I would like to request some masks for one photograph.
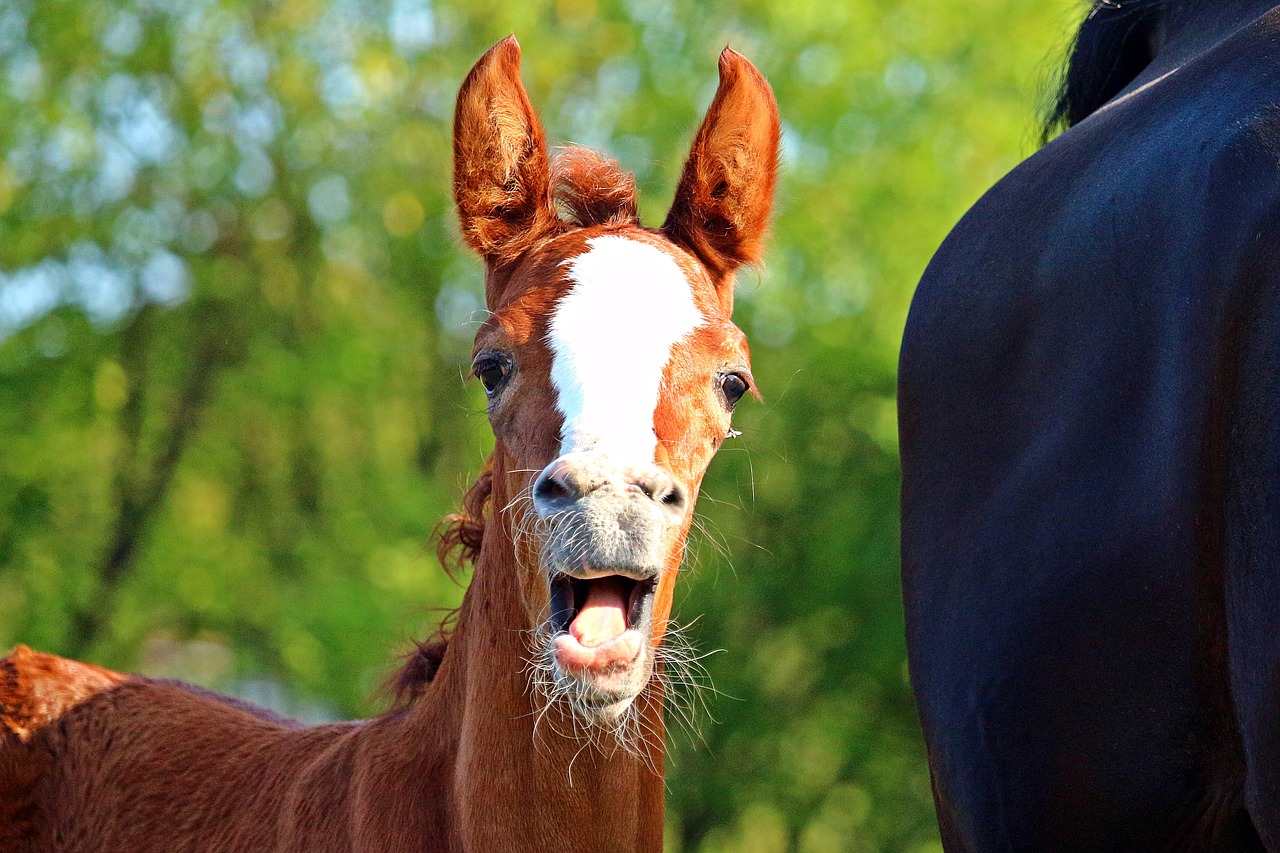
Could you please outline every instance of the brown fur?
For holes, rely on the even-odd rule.
[[[580,227],[611,224],[639,224],[635,176],[622,170],[617,163],[592,150],[574,146],[563,148],[551,164],[553,198],[569,223]]]
[[[566,287],[563,264],[598,234],[619,233],[666,251],[686,273],[707,322],[674,349],[653,425],[659,440],[655,461],[688,486],[691,502],[729,424],[728,413],[716,395],[716,378],[725,367],[746,371],[746,341],[727,316],[727,266],[755,258],[769,198],[739,187],[716,196],[720,216],[743,225],[736,243],[706,232],[686,211],[704,210],[696,181],[683,180],[674,207],[680,244],[636,224],[616,167],[574,155],[561,172],[575,220],[593,224],[577,228],[553,215],[550,170],[540,129],[518,77],[519,48],[511,37],[486,53],[461,88],[455,132],[455,189],[464,238],[487,260],[486,294],[492,314],[477,335],[477,348],[500,344],[516,354],[520,368],[489,415],[497,441],[490,462],[441,537],[442,557],[474,560],[474,574],[449,637],[419,646],[402,671],[397,709],[368,721],[306,728],[188,685],[127,676],[18,647],[0,665],[0,852],[21,853],[59,849],[79,851],[520,851],[660,851],[663,828],[663,685],[652,680],[635,701],[639,738],[627,751],[616,742],[580,739],[567,707],[540,705],[526,668],[530,635],[549,613],[548,581],[540,568],[537,538],[516,535],[528,521],[525,495],[535,472],[555,458],[559,429],[545,341],[548,316]],[[737,108],[713,107],[692,155],[720,162],[719,173],[736,173],[743,138],[776,146],[776,112],[773,132],[730,132],[721,121],[760,121]],[[674,526],[653,613],[653,643],[663,639],[691,512]],[[766,93],[717,95],[717,101],[773,109],[767,85],[742,57],[721,58],[722,89],[756,88]],[[717,266],[708,265],[697,246],[724,248]],[[754,151],[745,160],[772,164],[777,153]],[[735,210],[737,204],[763,205],[764,212]]]
[[[741,265],[761,261],[776,180],[780,132],[775,99],[763,77],[743,56],[726,47],[719,60],[720,84],[706,116],[695,137],[663,230],[671,239],[692,251],[714,275],[722,279]]]
[[[451,576],[457,578],[466,563],[473,563],[481,551],[485,531],[484,514],[492,492],[493,485],[491,468],[487,467],[463,497],[462,511],[446,516],[438,531],[437,555],[441,564]]]
[[[96,694],[124,680],[124,676],[96,666],[34,651],[23,645],[18,645],[0,663],[0,724],[19,741],[26,741],[37,731]]]
[[[505,267],[560,226],[552,202],[548,158],[541,125],[519,80],[520,48],[511,36],[495,45],[474,67],[462,85],[456,105],[454,129],[454,192],[463,238],[492,266]]]

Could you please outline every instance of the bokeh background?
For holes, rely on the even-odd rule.
[[[552,139],[601,147],[637,173],[646,222],[660,223],[692,133],[716,86],[716,54],[728,42],[754,60],[774,84],[785,123],[783,171],[767,266],[740,276],[737,319],[750,336],[764,404],[744,403],[735,419],[742,432],[713,463],[698,510],[703,524],[677,595],[677,614],[702,650],[712,683],[694,725],[672,730],[667,840],[670,851],[939,851],[926,768],[906,676],[898,579],[895,360],[911,291],[934,248],[976,196],[1038,145],[1036,114],[1084,5],[1078,0],[779,0],[719,4],[654,0],[76,0],[0,0],[0,648],[19,642],[129,670],[188,679],[313,720],[368,715],[387,705],[378,688],[412,638],[425,636],[463,591],[436,566],[430,534],[481,466],[491,443],[480,390],[463,381],[483,293],[480,265],[460,248],[450,202],[450,123],[456,86],[486,47],[514,30],[524,47],[524,78]]]

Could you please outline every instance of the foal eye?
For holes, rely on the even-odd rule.
[[[747,391],[749,387],[747,380],[737,373],[727,373],[721,379],[721,389],[728,407],[731,411]]]
[[[478,359],[473,368],[473,373],[481,382],[487,396],[492,396],[506,379],[510,371],[510,366],[508,362],[502,359],[490,356]]]

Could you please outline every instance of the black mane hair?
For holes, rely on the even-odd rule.
[[[1154,38],[1161,14],[1170,0],[1094,0],[1072,43],[1065,67],[1045,112],[1042,127],[1042,141],[1046,142],[1058,133],[1075,125],[1123,90],[1152,61],[1154,54]]]

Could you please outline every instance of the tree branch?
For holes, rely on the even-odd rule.
[[[72,656],[81,655],[96,641],[113,614],[119,588],[133,567],[139,544],[169,492],[175,470],[204,410],[224,348],[222,336],[211,334],[203,341],[179,398],[177,407],[159,451],[146,478],[133,479],[125,473],[120,479],[120,502],[113,533],[102,559],[94,573],[98,587],[90,604],[72,612],[66,653]]]

